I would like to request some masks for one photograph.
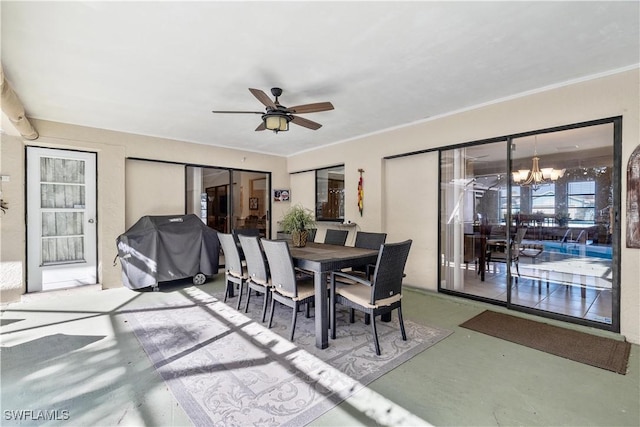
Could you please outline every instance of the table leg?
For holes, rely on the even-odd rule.
[[[316,347],[323,349],[328,348],[328,330],[329,322],[327,310],[328,310],[328,305],[327,301],[328,297],[327,288],[327,274],[315,272],[314,277],[315,301],[315,325]]]

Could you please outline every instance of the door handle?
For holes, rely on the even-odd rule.
[[[89,219],[88,222],[92,224],[94,223],[94,219]]]

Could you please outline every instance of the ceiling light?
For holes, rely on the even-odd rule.
[[[553,168],[544,168],[540,169],[539,164],[539,158],[537,155],[537,135],[534,144],[534,156],[532,159],[532,170],[523,169],[513,172],[512,173],[513,179],[516,184],[522,186],[526,186],[531,185],[534,190],[537,190],[541,184],[549,183],[555,181],[564,175],[566,169],[557,170]]]
[[[288,131],[289,127],[288,122],[293,119],[288,115],[283,113],[272,111],[262,116],[266,129],[271,130],[275,132],[284,131]]]

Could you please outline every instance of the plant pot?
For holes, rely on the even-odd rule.
[[[294,247],[302,247],[306,246],[308,235],[308,231],[306,230],[298,230],[296,231],[292,231],[291,236],[292,234],[292,243]]]

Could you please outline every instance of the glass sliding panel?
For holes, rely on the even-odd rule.
[[[230,173],[228,169],[193,166],[187,166],[186,171],[187,180],[186,181],[187,207],[186,212],[195,214],[200,217],[202,221],[210,227],[223,233],[229,233],[231,229],[229,222],[229,187]]]
[[[488,252],[490,237],[501,236],[495,238],[497,247],[505,238],[505,219],[508,203],[506,195],[508,180],[506,155],[507,143],[505,141],[442,151],[440,159],[441,176],[440,180],[441,196],[441,212],[440,216],[441,232],[441,279],[440,288],[484,298],[506,301],[506,269],[498,265],[506,266],[506,260],[493,257],[492,262],[488,262]]]
[[[523,306],[556,314],[608,324],[612,323],[613,252],[611,235],[612,229],[613,183],[613,124],[597,125],[513,139],[512,166],[513,171],[533,169],[533,156],[538,157],[539,167],[546,175],[527,183],[524,177],[514,175],[513,189],[520,188],[521,208],[515,217],[517,227],[526,231],[516,253],[519,274],[512,288],[511,305]]]
[[[270,191],[269,174],[262,172],[241,171],[210,167],[186,166],[186,188],[187,213],[192,213],[197,215],[210,227],[222,233],[229,233],[237,229],[249,229],[256,230],[261,237],[269,237]],[[232,179],[233,185],[229,186]]]
[[[233,229],[245,234],[256,234],[262,237],[268,237],[267,230],[269,205],[270,206],[268,178],[267,174],[258,172],[238,171],[233,171],[234,187],[233,202]]]

